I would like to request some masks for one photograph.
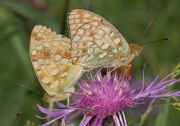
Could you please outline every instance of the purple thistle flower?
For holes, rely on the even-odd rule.
[[[58,102],[56,102],[58,109],[47,109],[42,107],[38,105],[39,110],[43,113],[47,115],[47,116],[43,118],[38,116],[38,118],[42,119],[53,118],[53,119],[45,124],[40,126],[46,126],[62,118],[66,118],[66,123],[70,122],[79,116],[84,114],[84,116],[79,126],[102,126],[105,118],[109,116],[113,117],[114,122],[116,126],[127,126],[125,115],[123,110],[127,107],[135,107],[145,103],[149,97],[155,99],[159,98],[163,98],[175,96],[180,96],[180,91],[174,91],[166,92],[165,90],[170,86],[180,81],[180,79],[167,79],[171,76],[169,75],[162,80],[158,82],[158,77],[153,80],[145,89],[144,87],[144,83],[141,89],[131,89],[130,84],[130,79],[126,79],[122,76],[118,76],[117,74],[104,76],[104,77],[97,73],[97,76],[89,82],[83,81],[80,82],[80,91],[75,94],[76,99],[74,103],[68,106]]]

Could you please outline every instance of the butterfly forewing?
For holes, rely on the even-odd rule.
[[[73,62],[80,64],[83,66],[88,67],[112,66],[116,65],[118,60],[114,60],[121,56],[126,56],[129,52],[129,46],[125,39],[123,37],[114,26],[105,19],[102,17],[92,12],[80,9],[77,9],[70,12],[68,18],[69,24],[72,40],[72,52]]]
[[[46,27],[44,26],[39,25],[35,26],[32,32],[30,46],[30,55],[33,66],[36,74],[42,86],[46,91],[52,98],[52,100],[62,100],[68,98],[70,95],[74,90],[74,85],[72,84],[76,83],[82,73],[82,67],[74,65],[72,65],[70,57],[71,57],[70,47],[70,41],[71,40],[66,37],[61,35],[57,35],[57,33]]]

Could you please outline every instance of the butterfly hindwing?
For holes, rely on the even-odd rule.
[[[82,67],[74,65],[71,64],[71,58],[70,60],[71,55],[70,48],[70,41],[71,40],[66,37],[61,35],[57,35],[57,33],[46,27],[44,26],[38,25],[33,28],[33,29],[31,37],[30,48],[30,55],[33,66],[36,74],[42,86],[46,91],[52,98],[52,100],[62,100],[68,98],[70,95],[74,90],[74,83],[76,83],[82,73]]]
[[[124,38],[112,24],[102,17],[92,12],[80,9],[75,9],[77,10],[72,10],[69,14],[68,18],[70,31],[72,40],[72,52],[73,62],[74,62],[83,66],[88,67],[92,67],[109,66],[116,64],[118,57],[124,56],[128,54],[129,52],[129,46],[125,39]]]

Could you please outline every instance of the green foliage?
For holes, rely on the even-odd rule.
[[[180,111],[180,102],[175,102],[177,103],[173,103],[171,104],[173,108],[174,108]]]
[[[172,78],[175,78],[179,76],[180,72],[180,61],[174,69],[172,74]]]
[[[175,0],[171,1],[167,0],[153,0],[147,1],[141,0],[137,1],[129,0],[56,0],[39,0],[39,2],[35,2],[28,0],[1,0],[0,5],[0,72],[0,126],[30,126],[42,124],[35,116],[35,114],[40,114],[36,107],[36,103],[46,104],[42,99],[44,91],[37,80],[30,61],[29,53],[29,41],[32,28],[36,24],[40,24],[48,26],[54,30],[68,36],[67,27],[65,20],[67,11],[76,8],[80,8],[89,9],[94,11],[108,19],[110,22],[118,28],[127,40],[129,42],[142,43],[140,42],[155,40],[166,37],[170,37],[170,41],[154,44],[143,46],[144,49],[141,55],[134,60],[133,64],[135,77],[139,78],[142,73],[142,69],[145,62],[148,62],[148,68],[145,75],[149,76],[145,78],[151,78],[156,75],[159,74],[163,76],[171,72],[173,68],[180,60],[179,54],[180,40],[179,32],[180,34],[180,16],[179,14],[180,10],[179,6],[180,4],[179,0]],[[157,105],[155,104],[147,117],[144,113],[143,122],[144,126],[179,126],[180,120],[179,121],[180,113],[178,110],[171,107],[167,104],[163,105]],[[135,115],[131,112],[126,113],[129,123],[133,126],[139,123],[141,119],[142,111],[138,111]],[[143,34],[147,25],[152,20],[153,20],[152,24],[146,32],[144,36]],[[179,70],[179,66],[174,71],[174,77],[178,78]],[[173,103],[172,106],[179,106],[179,103]],[[177,90],[180,90],[180,87],[172,87]],[[134,122],[135,118],[138,122]]]

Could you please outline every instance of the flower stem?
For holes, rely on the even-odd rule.
[[[141,119],[139,124],[137,125],[139,126],[143,126],[149,115],[152,111],[152,107],[156,100],[152,100],[149,106],[148,107],[147,111],[141,116]]]

